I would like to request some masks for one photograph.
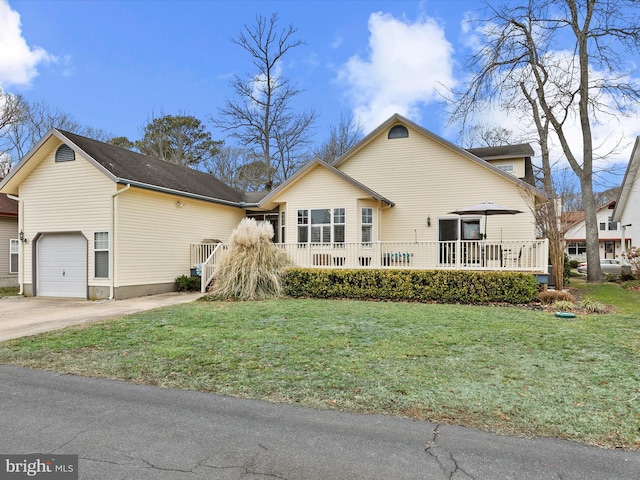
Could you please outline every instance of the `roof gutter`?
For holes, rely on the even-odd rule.
[[[197,199],[214,203],[237,207],[243,207],[247,205],[242,202],[237,202],[209,197],[202,195],[190,193],[159,186],[148,184],[141,182],[118,178],[115,183],[123,184],[160,192],[191,198]]]

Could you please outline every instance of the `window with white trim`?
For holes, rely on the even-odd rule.
[[[503,164],[501,165],[496,165],[497,168],[502,171],[508,173],[514,173],[515,169],[515,168],[514,164]]]
[[[345,224],[346,216],[344,208],[334,208],[332,209],[308,209],[298,210],[297,216],[298,220],[298,243],[345,243]]]
[[[361,210],[361,243],[368,243],[372,242],[373,236],[373,208],[369,207],[363,207]]]
[[[10,239],[10,248],[9,250],[10,254],[9,269],[9,273],[13,274],[18,273],[19,265],[19,239]]]
[[[586,252],[586,242],[568,242],[567,244],[568,254],[571,255],[578,255],[585,254]]]
[[[285,230],[286,212],[282,210],[281,215],[281,219],[280,226],[281,230],[280,243],[286,243]]]
[[[94,266],[95,272],[94,274],[95,278],[109,278],[109,232],[94,232]]]

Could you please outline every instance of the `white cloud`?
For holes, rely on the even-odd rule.
[[[55,60],[55,58],[40,47],[29,47],[22,35],[20,17],[18,13],[11,8],[6,0],[0,0],[0,87],[5,87],[9,85],[29,85],[32,80],[38,73],[37,68],[39,64]]]
[[[368,27],[370,34],[367,58],[356,55],[350,58],[339,72],[339,80],[347,85],[347,92],[356,117],[367,131],[376,127],[383,121],[394,113],[400,113],[420,123],[420,108],[441,98],[438,92],[444,85],[448,87],[453,86],[453,49],[451,44],[446,40],[443,27],[431,18],[425,17],[411,23],[399,20],[390,15],[379,12],[371,14]]]

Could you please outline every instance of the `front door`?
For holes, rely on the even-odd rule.
[[[615,242],[613,241],[605,241],[605,246],[604,244],[605,250],[605,257],[603,258],[610,259],[614,259],[615,257]]]

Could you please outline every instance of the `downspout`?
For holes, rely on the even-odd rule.
[[[109,300],[113,300],[115,292],[115,279],[116,239],[116,199],[115,197],[127,191],[131,188],[131,184],[126,184],[125,188],[116,191],[112,196],[111,229],[111,260],[109,265],[110,273],[110,291]]]
[[[20,262],[18,271],[19,289],[19,295],[24,295],[24,242],[20,240],[20,245],[19,256]],[[24,216],[23,213],[23,203],[20,198],[12,195],[7,194],[7,197],[18,202],[18,231],[24,232],[23,221]]]

